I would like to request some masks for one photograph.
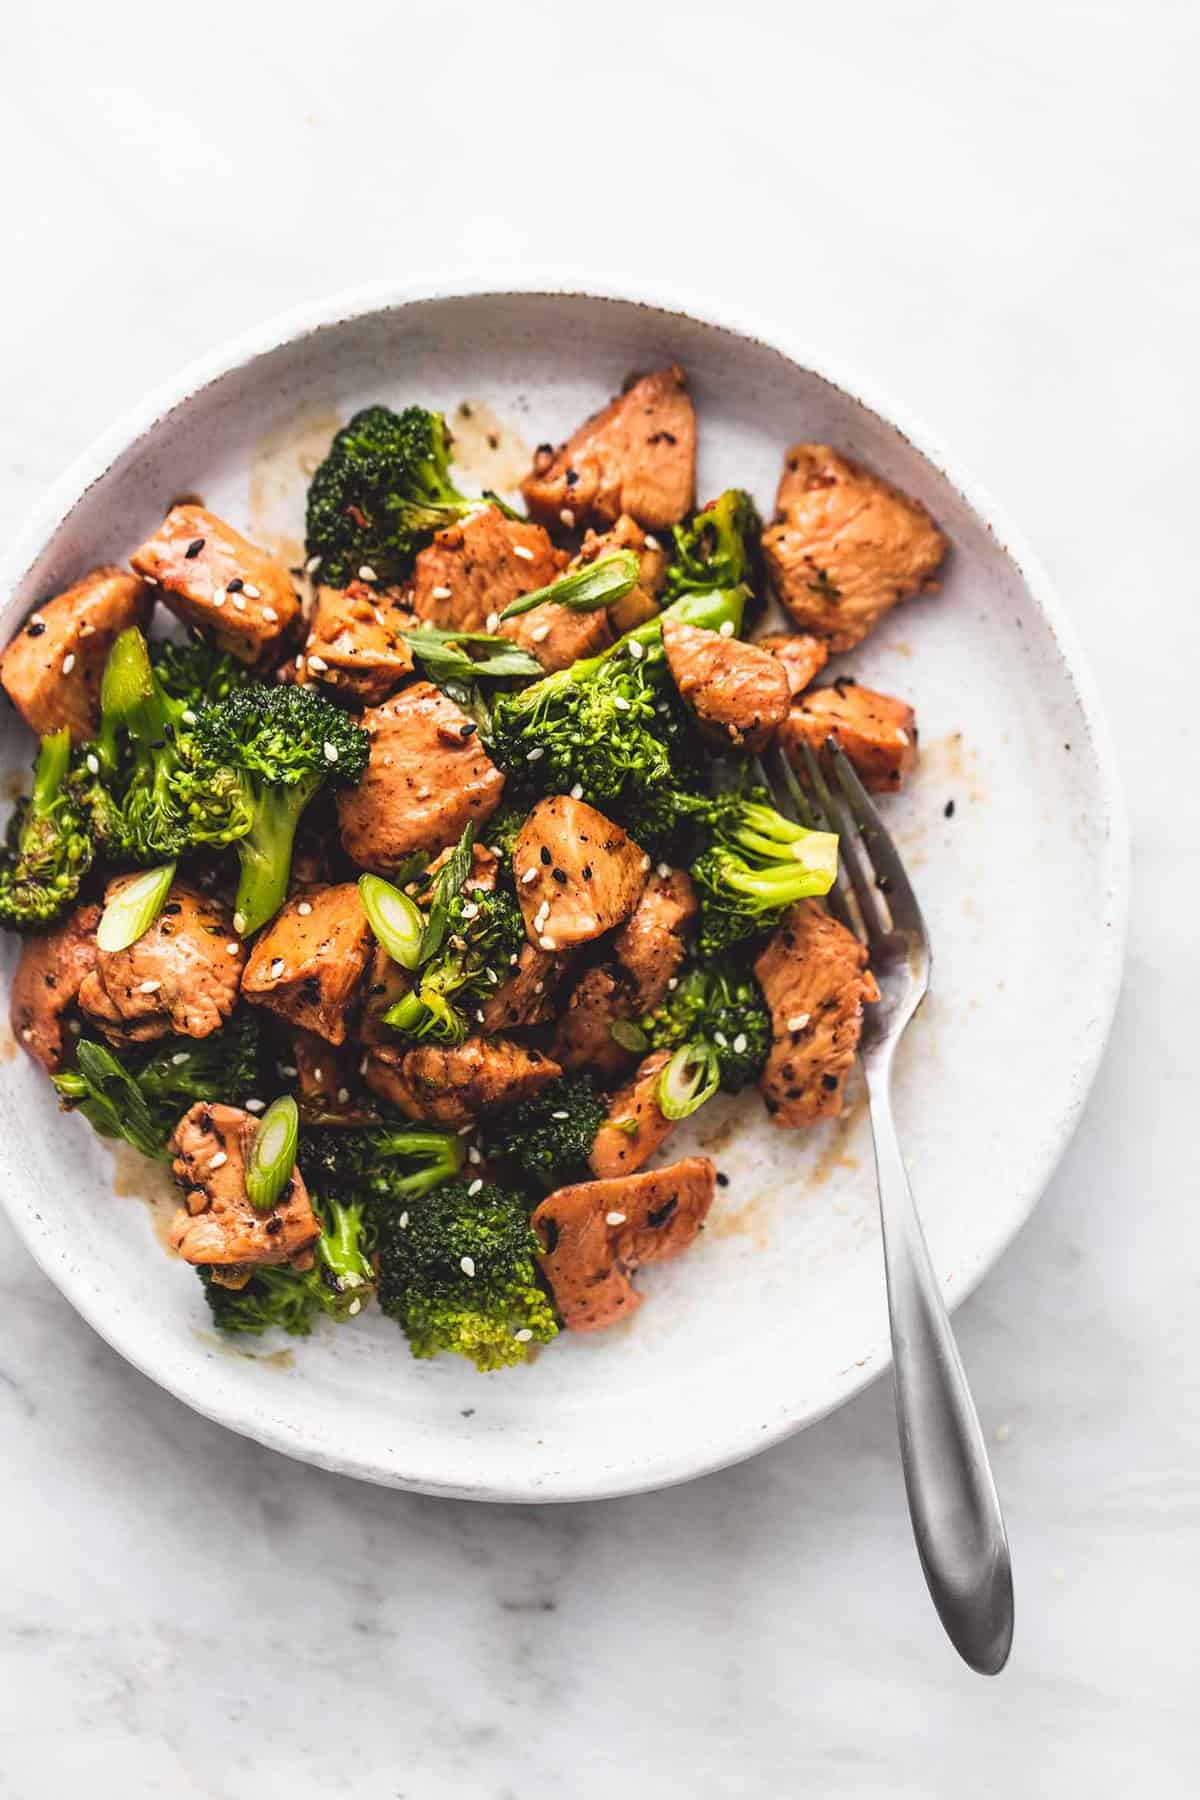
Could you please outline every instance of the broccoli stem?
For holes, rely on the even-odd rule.
[[[257,784],[253,808],[253,822],[249,833],[237,843],[241,866],[235,909],[235,924],[242,935],[252,934],[276,914],[286,899],[296,832],[303,809],[321,784],[317,775],[285,787]]]
[[[70,729],[65,727],[60,731],[42,738],[34,769],[31,794],[30,812],[33,817],[48,816],[57,801],[69,767],[71,751]]]

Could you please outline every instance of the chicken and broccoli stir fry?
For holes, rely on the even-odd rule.
[[[458,491],[444,419],[420,406],[368,406],[338,433],[308,492],[307,565],[290,571],[200,504],[177,504],[123,568],[99,566],[36,609],[0,659],[2,687],[39,740],[30,794],[15,809],[0,862],[0,923],[24,936],[11,998],[15,1037],[95,1130],[171,1167],[182,1196],[169,1244],[199,1274],[216,1325],[232,1333],[309,1332],[319,1316],[351,1322],[373,1302],[400,1325],[417,1357],[456,1352],[484,1371],[520,1362],[562,1330],[597,1331],[636,1310],[638,1265],[687,1251],[710,1211],[717,1171],[702,1155],[669,1160],[671,1133],[718,1092],[757,1092],[776,1127],[799,1128],[838,1113],[874,982],[860,944],[820,904],[837,875],[837,839],[782,816],[756,779],[756,756],[773,743],[795,760],[836,740],[874,791],[896,791],[917,760],[912,707],[841,676],[817,686],[828,656],[852,648],[894,604],[933,584],[946,544],[924,507],[824,444],[789,449],[771,524],[739,488],[695,507],[696,420],[683,371],[672,366],[637,379],[560,446],[542,445],[521,488],[525,516],[496,496]],[[768,584],[795,628],[750,638]],[[160,604],[188,633],[175,642],[151,630]]]

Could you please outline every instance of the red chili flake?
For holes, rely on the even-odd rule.
[[[351,504],[344,508],[345,514],[361,529],[367,529],[368,521],[357,505]]]

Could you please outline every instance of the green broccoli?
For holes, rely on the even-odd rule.
[[[167,1142],[181,1115],[197,1100],[235,1102],[261,1091],[259,1021],[251,1011],[239,1012],[223,1030],[202,1039],[172,1037],[160,1042],[148,1053],[131,1048],[120,1055],[107,1045],[83,1038],[77,1046],[77,1067],[52,1077],[64,1108],[80,1111],[101,1136],[124,1139],[150,1159],[169,1161]]]
[[[305,807],[327,780],[341,784],[357,782],[369,761],[369,740],[362,728],[343,711],[306,687],[249,685],[236,689],[225,700],[204,708],[197,716],[193,736],[203,758],[235,779],[249,827],[236,843],[241,867],[234,923],[241,934],[253,933],[276,913],[286,896],[296,830]]]
[[[32,793],[19,802],[9,822],[5,847],[0,856],[0,924],[23,931],[45,926],[60,917],[75,899],[96,852],[90,817],[70,784],[71,742],[68,728],[43,738],[34,768]]]
[[[773,927],[788,907],[802,898],[828,893],[837,875],[838,841],[834,834],[809,830],[786,818],[756,795],[725,794],[708,803],[709,844],[692,864],[691,873],[701,898],[701,925],[696,948],[703,960],[756,933]]]
[[[729,957],[719,957],[691,968],[657,1008],[639,1022],[649,1049],[670,1049],[704,1041],[714,1048],[722,1090],[736,1094],[757,1078],[770,1048],[772,1033],[770,1013],[754,976]]]
[[[422,1358],[448,1352],[465,1356],[480,1370],[497,1369],[524,1361],[532,1344],[548,1342],[558,1333],[552,1306],[538,1282],[535,1258],[539,1248],[521,1196],[490,1184],[479,1186],[459,1180],[444,1183],[401,1212],[392,1207],[372,1209],[377,1238],[379,1297],[382,1309],[403,1327],[414,1355]]]
[[[484,502],[458,493],[449,477],[449,439],[443,416],[413,404],[399,414],[380,404],[359,411],[335,436],[329,452],[313,477],[307,497],[307,552],[320,557],[322,580],[343,587],[368,569],[372,572],[361,577],[387,585],[407,575],[417,550],[436,532]]]
[[[524,1181],[546,1192],[563,1184],[588,1179],[588,1161],[596,1134],[607,1115],[607,1102],[596,1090],[591,1077],[587,1073],[562,1077],[537,1095],[506,1108],[498,1114],[488,1133],[488,1152],[506,1158]]]
[[[689,594],[746,586],[754,593],[760,584],[762,522],[752,497],[742,489],[728,489],[681,525],[674,527],[675,549],[666,575],[665,594],[670,601]]]
[[[259,1265],[241,1285],[230,1285],[224,1271],[203,1265],[199,1271],[214,1324],[225,1333],[258,1335],[275,1328],[294,1336],[309,1336],[315,1319],[324,1315],[342,1323],[359,1315],[374,1292],[374,1269],[367,1253],[365,1227],[361,1207],[313,1197],[313,1207],[322,1225],[322,1234],[315,1244],[313,1268],[303,1271],[283,1265]]]
[[[465,1157],[464,1141],[459,1135],[405,1122],[364,1128],[317,1128],[301,1132],[298,1161],[306,1180],[324,1189],[359,1196],[374,1202],[402,1202],[415,1199],[459,1172]]]
[[[156,675],[165,693],[171,698],[194,710],[226,698],[237,688],[251,683],[257,678],[249,667],[197,634],[183,643],[170,640],[152,640],[149,645],[150,658]]]

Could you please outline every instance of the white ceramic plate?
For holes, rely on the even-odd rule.
[[[954,544],[943,594],[900,607],[844,666],[916,703],[924,755],[910,791],[887,805],[933,933],[934,989],[899,1058],[898,1116],[935,1262],[951,1303],[967,1294],[1029,1214],[1076,1122],[1102,1050],[1120,979],[1126,878],[1123,815],[1106,732],[1077,648],[1044,581],[986,501],[909,427],[813,368],[808,346],[786,353],[754,334],[635,300],[551,291],[467,294],[358,295],[282,323],[187,375],[125,422],[73,470],[0,575],[4,642],[30,607],[98,561],[122,559],[181,493],[195,492],[254,536],[299,537],[306,470],[338,421],[368,400],[488,407],[505,428],[530,444],[559,438],[634,370],[675,359],[687,366],[700,413],[700,495],[747,484],[769,514],[785,446],[801,438],[828,440],[925,500]],[[194,1272],[166,1258],[145,1204],[157,1185],[137,1159],[113,1156],[80,1120],[60,1117],[46,1080],[16,1053],[0,1068],[0,1189],[18,1230],[49,1276],[116,1350],[200,1412],[289,1454],[376,1482],[486,1500],[551,1501],[611,1495],[669,1484],[747,1456],[827,1413],[887,1366],[887,1332],[869,1138],[861,1113],[803,1136],[774,1130],[751,1097],[706,1108],[686,1144],[708,1148],[727,1177],[704,1237],[684,1260],[638,1277],[647,1303],[630,1323],[595,1337],[563,1338],[529,1367],[482,1377],[453,1360],[415,1363],[394,1325],[378,1316],[298,1342],[234,1348],[214,1339]],[[6,771],[28,764],[31,744],[9,716],[2,745]],[[473,457],[481,485],[506,478]]]

